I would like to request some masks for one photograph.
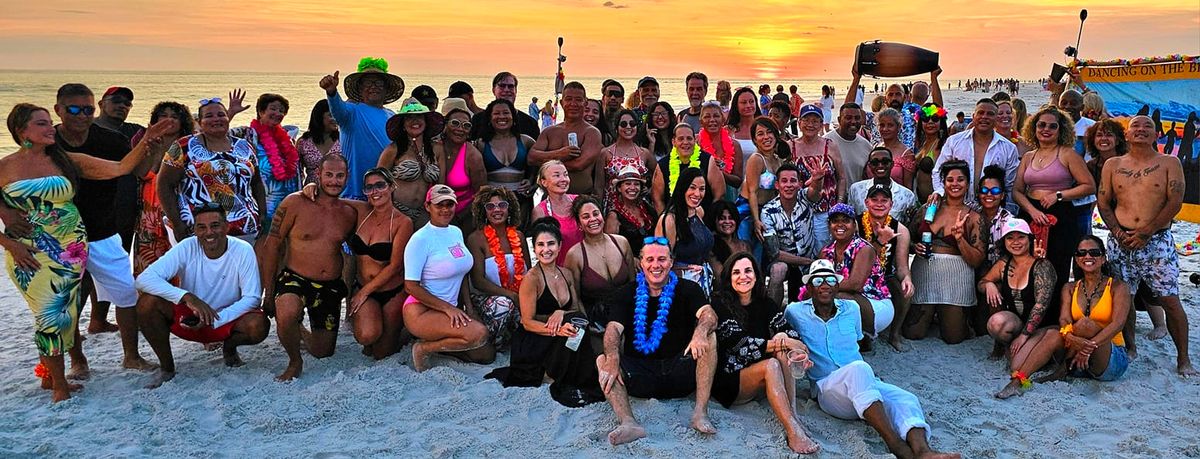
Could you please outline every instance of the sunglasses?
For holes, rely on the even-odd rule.
[[[1036,129],[1045,129],[1056,130],[1060,127],[1058,123],[1054,123],[1036,122]]]
[[[882,165],[891,165],[893,162],[893,160],[885,158],[881,158],[877,159],[873,159],[869,161],[869,164],[873,166]]]
[[[203,107],[212,104],[221,104],[223,100],[219,97],[214,97],[212,98],[208,98],[199,100],[199,107]]]
[[[1004,190],[1000,187],[981,187],[978,194],[991,195],[1000,195],[1004,193]]]
[[[1101,249],[1096,248],[1092,249],[1080,249],[1075,251],[1074,256],[1077,257],[1082,257],[1089,256],[1094,258],[1098,258],[1104,256],[1105,252]]]
[[[830,275],[825,276],[817,277],[810,278],[809,282],[815,287],[820,287],[824,285],[836,285],[838,282],[836,276]]]
[[[922,122],[941,122],[939,121],[946,119],[944,118],[935,116],[931,117],[928,117],[922,116],[921,119]]]
[[[612,90],[614,91],[609,91],[607,92],[607,96],[612,97],[623,98],[624,96],[623,92]]]
[[[489,211],[493,211],[498,209],[501,210],[507,210],[509,207],[509,203],[505,201],[501,201],[496,203],[490,202],[484,204],[485,210]]]
[[[96,110],[94,106],[87,105],[83,106],[77,105],[69,105],[65,107],[66,112],[71,115],[76,116],[83,114],[87,116],[92,116]]]
[[[384,181],[380,181],[372,184],[364,184],[363,189],[364,193],[372,193],[372,192],[385,190],[389,187],[388,183]]]
[[[669,241],[666,237],[658,236],[652,236],[648,237],[645,237],[643,241],[643,245],[669,245]]]
[[[618,127],[623,128],[635,128],[640,124],[635,121],[621,121],[618,123]]]
[[[454,128],[460,128],[464,129],[469,130],[473,127],[472,123],[468,121],[463,121],[455,119],[451,119],[447,123],[449,127]]]

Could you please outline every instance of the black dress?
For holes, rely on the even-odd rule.
[[[543,375],[547,375],[555,381],[550,385],[551,396],[563,406],[578,407],[604,400],[604,395],[598,383],[598,371],[595,365],[597,354],[587,338],[582,340],[577,351],[572,351],[565,346],[566,337],[553,337],[533,333],[518,327],[512,338],[510,367],[498,368],[487,374],[485,378],[499,380],[504,387],[539,387],[543,380]],[[560,306],[547,284],[537,299],[535,315],[548,315],[558,310],[570,310],[574,299],[570,297],[566,303]],[[587,318],[580,312],[566,312],[562,322],[567,323],[573,318]]]
[[[727,292],[714,293],[713,305],[718,318],[718,325],[716,331],[718,343],[718,368],[715,374],[711,396],[727,408],[731,406],[737,398],[740,388],[740,371],[753,364],[774,357],[767,350],[767,343],[776,334],[782,332],[795,339],[800,339],[799,334],[795,332],[787,322],[779,306],[766,298],[758,298],[745,307]]]

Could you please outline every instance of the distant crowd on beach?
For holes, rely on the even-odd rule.
[[[646,436],[630,406],[631,398],[695,398],[690,426],[705,435],[717,432],[707,415],[710,399],[727,408],[764,398],[781,424],[790,450],[808,455],[819,450],[796,411],[797,380],[808,380],[820,410],[838,418],[868,422],[897,457],[958,457],[931,449],[932,431],[916,395],[879,379],[868,362],[877,343],[901,352],[932,335],[952,346],[971,339],[992,339],[991,370],[1010,377],[995,397],[1017,396],[1038,382],[1070,377],[1117,381],[1137,356],[1136,310],[1145,309],[1155,325],[1148,338],[1172,337],[1179,375],[1196,375],[1187,351],[1188,323],[1179,298],[1179,265],[1170,229],[1185,187],[1180,161],[1155,149],[1161,126],[1145,115],[1117,122],[1074,69],[1064,81],[1047,80],[1051,103],[1027,108],[1013,79],[969,80],[963,89],[996,92],[965,107],[945,107],[937,69],[908,83],[877,86],[868,104],[856,66],[849,92],[838,103],[830,85],[818,101],[805,101],[794,86],[731,87],[700,72],[686,75],[686,108],[661,101],[658,79],[606,80],[596,89],[567,81],[560,94],[563,119],[547,122],[544,104],[517,108],[518,76],[501,71],[492,79],[492,99],[481,107],[470,84],[455,81],[442,97],[430,86],[407,87],[382,58],[363,58],[353,73],[332,72],[313,84],[323,95],[303,128],[285,124],[290,102],[280,94],[260,94],[251,106],[241,89],[195,102],[154,101],[148,127],[125,121],[134,105],[134,88],[113,86],[98,95],[82,83],[63,84],[54,101],[17,104],[6,120],[19,151],[0,159],[1,216],[8,274],[30,307],[39,362],[34,373],[56,401],[68,399],[90,375],[78,321],[86,299],[93,295],[88,333],[118,332],[124,369],[153,372],[152,389],[178,377],[171,336],[221,351],[228,367],[245,365],[237,349],[263,343],[273,323],[286,360],[250,364],[281,367],[280,382],[302,377],[305,359],[333,356],[340,326],[349,326],[365,357],[382,360],[410,345],[412,368],[423,372],[444,356],[488,366],[504,351],[510,362],[486,375],[506,386],[538,387],[549,379],[552,398],[572,407],[608,401],[618,421],[608,438],[615,446]],[[1106,239],[1093,235],[1093,210],[1109,231]],[[153,349],[157,364],[138,354],[141,339]],[[384,106],[403,99],[398,112]]]

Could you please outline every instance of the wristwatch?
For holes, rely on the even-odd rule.
[[[1063,200],[1063,195],[1062,191],[1057,191],[1056,194],[1057,201],[1060,202]]]

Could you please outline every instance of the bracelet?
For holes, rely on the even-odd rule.
[[[1066,325],[1061,327],[1059,331],[1060,335],[1064,337],[1073,332],[1073,324],[1068,324]]]

